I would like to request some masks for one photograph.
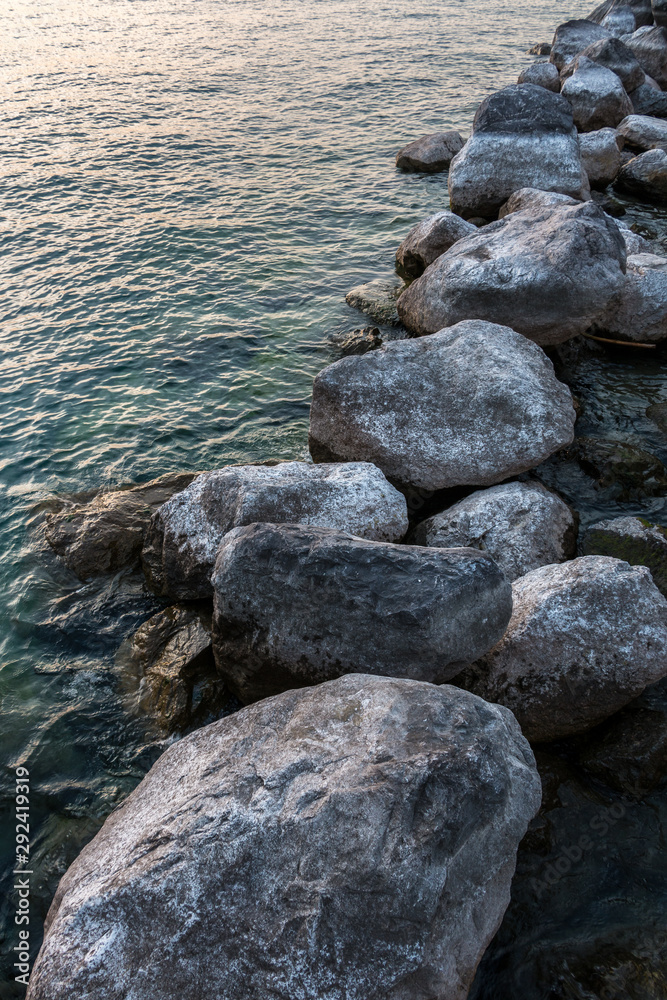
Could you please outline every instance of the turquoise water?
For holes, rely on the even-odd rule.
[[[543,2],[538,9],[476,0],[315,0],[278,0],[266,6],[253,0],[52,0],[5,0],[0,37],[0,240],[1,583],[2,628],[1,707],[2,815],[10,814],[14,766],[28,765],[32,780],[34,943],[58,878],[110,809],[137,783],[163,746],[153,733],[124,711],[113,656],[122,639],[158,607],[132,575],[82,585],[51,557],[39,531],[45,505],[52,494],[139,480],[177,469],[205,469],[236,461],[305,455],[311,378],[334,357],[328,337],[367,322],[343,303],[351,286],[392,272],[395,247],[413,223],[447,205],[446,178],[399,175],[392,164],[398,147],[424,132],[453,126],[467,132],[476,106],[487,93],[515,80],[529,44],[550,38],[556,24],[587,9],[578,3]],[[667,461],[666,440],[643,412],[649,403],[667,400],[663,363],[631,355],[588,360],[579,371],[586,433],[628,434]],[[0,912],[3,964],[0,997],[23,995],[11,982],[12,900],[5,895]],[[567,482],[584,518],[619,509],[613,498],[582,494],[575,479]],[[4,889],[10,884],[12,831],[5,823],[0,829]],[[667,229],[659,213],[634,210],[659,243]],[[513,987],[491,970],[487,996],[510,997]],[[651,517],[665,522],[662,497],[650,499]],[[549,997],[549,983],[540,982],[525,997]]]

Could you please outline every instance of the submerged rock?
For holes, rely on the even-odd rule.
[[[634,53],[640,65],[647,75],[657,82],[662,89],[667,88],[667,37],[664,28],[646,25],[641,27],[630,36],[626,36],[623,40]]]
[[[407,288],[398,301],[398,310],[404,324],[413,334],[424,335],[469,318],[505,324],[542,345],[558,344],[584,331],[610,311],[623,292],[626,266],[625,246],[617,224],[592,202],[574,205],[560,204],[513,213],[458,242]]]
[[[186,600],[210,597],[212,593],[211,577],[218,549],[226,533],[241,525],[264,521],[277,523],[294,522],[342,529],[365,538],[396,541],[407,532],[407,507],[404,497],[388,483],[380,470],[373,465],[359,462],[317,466],[302,462],[287,462],[272,466],[232,466],[206,473],[196,479],[189,488],[161,507],[152,520],[142,555],[147,580],[155,592]]]
[[[609,491],[612,498],[621,501],[640,499],[646,496],[661,495],[667,488],[667,470],[658,458],[629,441],[582,436],[576,439],[573,445],[562,453],[563,458],[574,459],[588,475],[594,479],[599,489]]]
[[[656,588],[648,569],[603,556],[585,556],[566,563],[538,568],[513,583],[513,615],[504,637],[490,653],[480,659],[462,678],[465,686],[487,700],[508,706],[515,714],[527,738],[533,742],[548,741],[587,730],[613,714],[667,674],[667,601]]]
[[[667,596],[667,532],[664,528],[637,517],[625,516],[597,522],[588,526],[581,539],[581,547],[584,554],[611,556],[625,561],[632,565],[643,565],[650,569],[654,582],[663,595]]]
[[[526,83],[543,87],[548,90],[556,93],[560,93],[560,77],[557,69],[551,62],[545,61],[538,61],[526,67],[519,76],[517,81],[519,84]]]
[[[633,107],[620,79],[613,71],[581,55],[577,58],[577,67],[573,75],[567,78],[563,84],[561,94],[568,100],[572,107],[574,122],[580,132],[589,132],[608,127],[615,127],[626,117],[632,113]]]
[[[663,434],[667,435],[667,403],[655,403],[646,408],[646,416],[656,424],[656,425]]]
[[[206,610],[174,606],[161,611],[143,624],[121,647],[117,655],[117,663],[134,679],[136,686],[136,709],[154,717],[162,728],[170,732],[187,726],[197,721],[201,724],[209,717],[217,715],[230,697],[215,668],[211,638],[211,612]]]
[[[479,549],[488,553],[511,581],[542,565],[560,562],[575,555],[576,525],[572,511],[560,498],[537,483],[523,483],[513,482],[478,491],[444,511],[418,524],[410,540],[419,545],[448,548],[463,546]]]
[[[604,128],[597,131],[592,131],[580,136],[580,147],[583,166],[587,173],[591,186],[603,189],[613,182],[621,168],[621,157],[615,130],[611,128]]]
[[[571,108],[566,99],[541,87],[526,83],[507,87],[493,94],[482,102],[475,116],[471,138],[452,162],[448,180],[451,209],[465,218],[479,217],[495,218],[501,205],[518,189],[528,187],[561,192],[577,198],[585,198],[589,195],[587,180],[582,168]]]
[[[605,40],[611,37],[609,31],[588,19],[573,19],[557,27],[551,47],[550,60],[560,72],[577,56],[592,44],[600,40]]]
[[[551,362],[538,347],[509,328],[480,321],[467,321],[423,339],[394,343],[361,358],[346,358],[324,369],[314,380],[309,445],[314,461],[342,460],[374,462],[393,481],[432,491],[458,485],[491,485],[531,468],[572,440],[575,415],[569,390],[556,380]]]
[[[310,690],[291,691],[241,711],[191,735],[169,748],[66,873],[49,913],[46,938],[31,978],[28,1000],[102,1000],[131,994],[134,1000],[195,1000],[215,996],[246,1000],[367,1000],[372,997],[420,995],[456,1000],[466,996],[481,955],[497,929],[509,901],[517,847],[540,802],[540,784],[532,754],[510,713],[456,689],[387,678],[348,676]]]
[[[635,157],[621,167],[614,186],[620,191],[647,200],[662,203],[667,202],[667,152],[662,149],[652,149]]]
[[[241,701],[250,702],[289,688],[317,684],[346,673],[370,673],[443,683],[497,642],[508,623],[512,607],[509,583],[488,555],[469,549],[435,549],[367,541],[332,529],[291,525],[253,524],[227,534],[220,548],[214,573],[214,652],[218,670]]]
[[[46,515],[45,535],[50,545],[78,577],[85,580],[96,575],[115,572],[138,563],[145,533],[155,510],[174,494],[184,489],[196,477],[196,473],[169,474],[144,484],[131,486],[125,489],[62,501],[59,511]]]
[[[619,135],[623,140],[625,147],[636,152],[644,152],[651,149],[662,149],[667,150],[667,123],[661,119],[648,116],[635,114],[627,117],[620,123],[617,130]]]
[[[667,258],[644,252],[628,256],[626,279],[623,296],[619,307],[608,315],[599,332],[606,333],[614,337],[642,343],[657,343],[667,340]]]
[[[396,300],[402,289],[403,285],[391,280],[383,279],[375,279],[370,282],[356,287],[346,294],[345,300],[348,305],[367,314],[377,323],[396,326],[400,325],[396,307]]]
[[[530,55],[545,56],[549,56],[551,51],[551,47],[550,43],[544,42],[536,43],[526,50],[526,54]]]
[[[475,226],[449,211],[442,211],[431,216],[412,228],[396,252],[396,269],[401,276],[408,278],[419,277],[427,267],[460,239],[477,231]]]
[[[340,352],[342,356],[359,355],[364,354],[371,350],[377,349],[382,346],[383,341],[381,331],[376,327],[369,326],[364,328],[334,335],[331,341]]]
[[[455,130],[426,135],[404,146],[398,153],[396,157],[396,167],[408,172],[417,172],[434,173],[446,170],[454,156],[463,148],[464,141],[460,134]]]

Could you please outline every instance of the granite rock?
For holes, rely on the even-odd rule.
[[[411,142],[402,148],[396,156],[396,167],[407,172],[416,172],[435,173],[444,171],[448,168],[453,158],[463,147],[465,141],[457,131],[451,130],[427,135]]]

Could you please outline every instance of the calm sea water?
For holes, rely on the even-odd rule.
[[[113,657],[120,641],[157,607],[131,575],[82,585],[50,556],[39,532],[44,502],[55,493],[138,480],[178,469],[205,469],[236,461],[305,455],[311,378],[333,358],[329,336],[367,322],[343,303],[346,290],[365,279],[392,274],[394,248],[413,223],[447,205],[446,178],[398,175],[393,165],[396,148],[422,133],[453,126],[466,132],[479,101],[491,91],[515,80],[529,44],[550,38],[557,23],[586,12],[586,4],[548,0],[537,5],[469,0],[277,0],[269,5],[251,0],[4,0],[0,38],[0,304],[1,526],[0,530],[1,704],[2,816],[11,815],[12,768],[27,764],[33,781],[33,945],[58,878],[110,809],[133,788],[163,747],[152,733],[123,709]],[[647,404],[667,400],[664,364],[635,355],[592,359],[579,370],[586,433],[622,434],[666,459],[665,440],[645,414]],[[533,944],[574,933],[566,902],[581,895],[583,882],[576,882],[555,915],[524,901],[513,919],[530,921],[533,947],[507,945],[480,983],[483,997],[552,997],[552,972],[540,973]],[[611,878],[608,895],[641,898],[633,926],[640,943],[654,932],[666,886],[635,857]],[[2,998],[23,994],[12,984],[13,900],[7,893],[1,906]],[[606,918],[598,893],[578,915],[578,940],[590,943]],[[577,492],[574,480],[570,495],[585,519],[620,507],[607,498]],[[3,889],[11,885],[12,828],[0,823]],[[630,209],[660,245],[667,227],[660,213]],[[664,499],[626,505],[665,522]],[[654,844],[662,835],[662,806],[641,804],[653,817]],[[583,872],[594,885],[596,867],[589,858]]]

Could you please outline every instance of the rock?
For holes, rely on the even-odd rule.
[[[154,511],[174,494],[184,489],[196,477],[196,472],[166,475],[145,484],[131,486],[120,490],[77,496],[61,502],[59,511],[45,515],[45,537],[54,550],[77,576],[84,580],[99,574],[110,573],[135,565],[139,559],[145,533]]]
[[[169,732],[183,728],[195,721],[202,722],[206,716],[215,715],[222,709],[229,696],[215,669],[211,638],[211,614],[205,610],[175,606],[159,612],[142,625],[121,647],[117,656],[118,663],[134,681],[135,695],[133,707],[156,718],[161,727]]]
[[[377,323],[396,326],[400,323],[396,309],[396,300],[402,289],[403,285],[391,280],[383,279],[375,279],[367,283],[356,287],[346,294],[345,300],[348,305],[367,314]]]
[[[343,357],[353,355],[360,355],[379,348],[383,342],[381,331],[376,327],[369,326],[364,328],[343,333],[339,333],[332,336],[332,342],[339,351]]]
[[[667,435],[667,403],[657,403],[649,406],[646,410],[646,416],[656,424],[656,425],[663,434]]]
[[[507,87],[484,100],[475,115],[471,138],[452,162],[448,180],[451,209],[465,218],[480,217],[495,218],[499,208],[514,191],[527,187],[559,192],[581,199],[588,197],[587,179],[582,169],[570,104],[562,97],[534,84],[520,84]]]
[[[580,144],[582,164],[587,173],[591,186],[603,189],[613,182],[621,167],[621,157],[616,138],[616,131],[610,127],[580,135]]]
[[[659,89],[654,88],[650,84],[645,83],[630,94],[631,101],[635,115],[652,117],[665,119],[667,116],[667,95]]]
[[[522,188],[512,194],[499,211],[499,220],[513,213],[527,209],[538,209],[549,208],[554,205],[561,204],[573,205],[580,204],[578,200],[565,195],[554,192],[547,192],[532,188]]]
[[[600,25],[590,20],[574,19],[560,25],[556,30],[552,44],[550,56],[550,60],[560,71],[590,45],[598,41],[610,38],[610,33]]]
[[[634,53],[642,69],[664,89],[667,88],[667,36],[663,28],[645,25],[641,27],[630,36],[626,36],[623,40]]]
[[[552,63],[545,61],[540,61],[532,64],[525,68],[521,73],[517,82],[521,84],[525,83],[532,84],[543,87],[548,90],[556,93],[560,93],[560,77],[557,69]]]
[[[625,90],[629,93],[645,83],[645,74],[633,52],[621,39],[613,38],[601,39],[584,49],[562,72],[561,77],[566,79],[574,74],[585,60],[591,61],[596,64],[610,70],[618,76]]]
[[[361,358],[346,358],[324,369],[314,380],[310,427],[310,450],[315,461],[328,461],[331,455],[347,461],[366,460],[375,463],[390,478],[402,484],[433,491],[459,485],[492,485],[527,470],[572,440],[575,415],[569,390],[555,378],[551,361],[534,345],[511,329],[481,321],[466,321],[424,339],[397,342]]]
[[[628,255],[628,261],[631,256],[642,254],[652,254],[653,250],[652,246],[648,241],[638,234],[628,228],[621,227],[621,234],[624,240],[626,247],[626,251]]]
[[[48,917],[46,938],[31,977],[28,1000],[102,1000],[131,994],[133,1000],[195,1000],[225,996],[237,1000],[367,1000],[371,997],[437,996],[445,1000],[465,998],[480,958],[499,925],[509,900],[517,847],[540,802],[540,783],[532,754],[511,714],[454,688],[384,678],[348,676],[315,689],[291,691],[236,713],[172,745],[79,857],[62,880]]]
[[[642,115],[630,115],[619,124],[617,131],[626,147],[637,152],[643,152],[653,149],[662,149],[667,151],[667,122],[660,119]]]
[[[482,319],[507,325],[542,345],[555,345],[585,331],[598,319],[607,313],[621,297],[625,279],[626,252],[619,228],[601,209],[590,202],[576,205],[560,204],[515,212],[458,242],[407,288],[398,301],[399,314],[408,331],[421,336],[466,319]]]
[[[563,561],[574,556],[577,530],[572,512],[562,500],[539,484],[512,482],[476,492],[445,511],[417,524],[411,539],[417,545],[447,548],[463,546],[479,549],[488,553],[511,581],[540,566]]]
[[[657,343],[667,340],[667,258],[646,252],[628,256],[626,283],[622,300],[620,306],[610,313],[603,324],[598,328],[616,338],[643,343]]]
[[[398,153],[396,157],[396,167],[409,172],[437,173],[446,170],[454,156],[463,148],[464,140],[457,131],[450,130],[445,132],[440,132],[424,136],[404,146]]]
[[[625,561],[632,565],[642,565],[650,569],[654,582],[663,595],[667,596],[667,532],[664,528],[637,517],[625,516],[597,522],[588,526],[581,539],[582,552],[588,555],[598,555],[611,556]]]
[[[571,77],[567,78],[563,84],[561,93],[572,105],[574,122],[580,132],[589,132],[608,127],[614,128],[626,117],[632,113],[632,104],[618,76],[610,70],[580,55],[577,61],[578,67]]]
[[[435,260],[455,243],[465,236],[477,231],[475,226],[449,211],[442,211],[431,216],[412,228],[396,252],[396,269],[401,276],[408,278],[418,277]]]
[[[599,490],[608,490],[611,498],[623,502],[655,495],[661,496],[667,488],[667,470],[656,456],[628,441],[581,436],[576,439],[573,445],[562,452],[562,459],[574,459],[588,475],[595,480]]]
[[[586,556],[561,564],[539,567],[513,583],[513,615],[504,637],[490,653],[480,659],[464,676],[465,686],[487,700],[503,704],[514,712],[527,738],[532,742],[543,742],[583,732],[610,716],[667,674],[667,602],[655,586],[648,569],[604,556]]]
[[[186,490],[161,507],[152,520],[142,555],[147,580],[156,593],[169,595],[181,600],[212,597],[211,577],[218,549],[226,533],[241,525],[264,521],[278,523],[293,522],[348,530],[353,534],[369,539],[395,541],[404,537],[408,527],[406,501],[388,482],[377,467],[360,462],[317,466],[301,462],[287,462],[274,466],[232,466],[203,474]]]
[[[635,31],[637,26],[635,16],[631,8],[627,4],[616,8],[606,15],[601,22],[602,27],[604,28],[614,37],[620,38]]]
[[[666,0],[652,0],[652,7],[653,17],[656,25],[662,28],[667,27],[667,4]]]
[[[597,23],[601,23],[609,16],[622,12],[629,8],[634,15],[636,27],[653,24],[653,14],[650,0],[607,0],[595,9],[587,18]]]
[[[317,684],[346,673],[370,673],[443,683],[495,644],[506,628],[511,612],[510,584],[489,556],[471,549],[435,549],[369,541],[332,529],[295,525],[253,524],[228,533],[219,550],[214,573],[214,652],[218,670],[232,691],[246,703],[295,687]]]
[[[615,187],[620,191],[643,199],[661,203],[667,202],[667,152],[662,149],[652,149],[637,156],[622,166],[615,183]]]
[[[527,49],[525,54],[543,56],[549,56],[551,51],[551,44],[544,42],[536,43],[528,49]]]

